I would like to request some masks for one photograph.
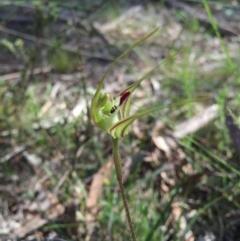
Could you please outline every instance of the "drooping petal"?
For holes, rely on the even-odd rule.
[[[132,116],[125,118],[114,125],[113,125],[109,131],[109,135],[110,134],[115,138],[119,138],[123,137],[128,134],[129,130],[129,127],[132,122],[139,118],[149,114],[153,112],[158,111],[165,108],[170,108],[174,106],[180,106],[184,105],[188,103],[199,102],[207,99],[203,97],[204,98],[198,98],[189,100],[185,100],[177,103],[175,104],[169,105],[165,107],[161,107],[157,106],[140,112]]]

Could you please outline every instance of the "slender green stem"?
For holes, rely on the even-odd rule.
[[[114,161],[115,165],[116,172],[118,183],[119,183],[120,191],[126,214],[129,227],[131,235],[132,241],[136,241],[136,238],[133,226],[129,209],[125,192],[123,184],[122,173],[122,167],[121,158],[119,152],[119,138],[112,138],[113,148]]]

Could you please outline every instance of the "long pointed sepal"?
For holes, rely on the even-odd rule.
[[[177,103],[175,104],[169,105],[165,107],[161,107],[157,106],[154,107],[140,112],[132,116],[125,118],[114,125],[113,125],[109,131],[109,135],[110,134],[115,138],[119,138],[123,137],[128,134],[129,130],[129,127],[135,120],[144,116],[160,110],[165,108],[169,108],[173,107],[180,106],[187,104],[187,103],[200,102],[206,99],[206,98],[202,97],[204,98],[198,98],[189,100],[185,100]]]

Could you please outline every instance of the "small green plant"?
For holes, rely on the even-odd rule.
[[[134,115],[129,116],[130,108],[130,102],[132,94],[142,81],[148,77],[157,67],[175,56],[176,54],[171,56],[162,62],[154,68],[141,77],[141,78],[121,92],[116,98],[110,100],[109,94],[103,92],[102,89],[104,82],[106,76],[117,61],[120,59],[135,47],[144,41],[156,32],[159,29],[156,29],[150,33],[139,41],[134,44],[119,56],[110,66],[103,76],[99,84],[92,101],[90,110],[91,118],[94,124],[112,136],[112,142],[114,161],[117,178],[123,203],[127,218],[131,236],[132,240],[135,241],[137,240],[134,230],[128,206],[126,195],[124,189],[122,178],[122,167],[121,158],[119,152],[119,141],[122,137],[126,136],[129,132],[129,127],[132,122],[141,117],[151,113],[160,109],[159,106],[156,106],[146,110],[140,112]],[[192,101],[199,101],[199,99],[191,100]],[[183,105],[182,102],[177,104]],[[185,100],[184,103],[188,103]]]
[[[50,59],[51,63],[55,70],[61,73],[65,73],[69,71],[73,71],[79,65],[79,61],[77,57],[69,54],[69,53],[61,51],[59,53],[59,51],[55,53],[54,52]]]
[[[141,82],[147,75],[142,77],[135,83],[123,91],[118,97],[113,100],[109,100],[109,95],[103,92],[102,91],[103,84],[106,76],[113,65],[120,59],[136,46],[145,40],[157,31],[156,29],[129,48],[112,63],[109,68],[103,76],[99,84],[95,94],[92,101],[90,110],[91,118],[95,125],[99,127],[103,130],[109,133],[112,137],[112,141],[114,160],[117,178],[119,185],[122,198],[127,218],[132,240],[137,241],[133,226],[125,192],[122,179],[122,169],[121,158],[119,152],[119,142],[120,138],[128,134],[129,130],[129,126],[134,120],[155,110],[156,109],[152,109],[145,111],[141,112],[135,115],[129,117],[130,103],[130,97],[133,92]],[[151,73],[149,71],[148,75]]]

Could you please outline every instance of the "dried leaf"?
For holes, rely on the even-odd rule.
[[[87,227],[87,235],[85,240],[87,241],[91,240],[91,236],[93,232],[94,228],[96,215],[99,209],[98,203],[99,199],[102,194],[103,184],[104,184],[104,180],[109,179],[111,172],[113,168],[113,161],[111,158],[107,163],[100,168],[100,169],[94,176],[90,187],[89,194],[86,204],[87,208],[89,209],[89,213],[86,215]]]

